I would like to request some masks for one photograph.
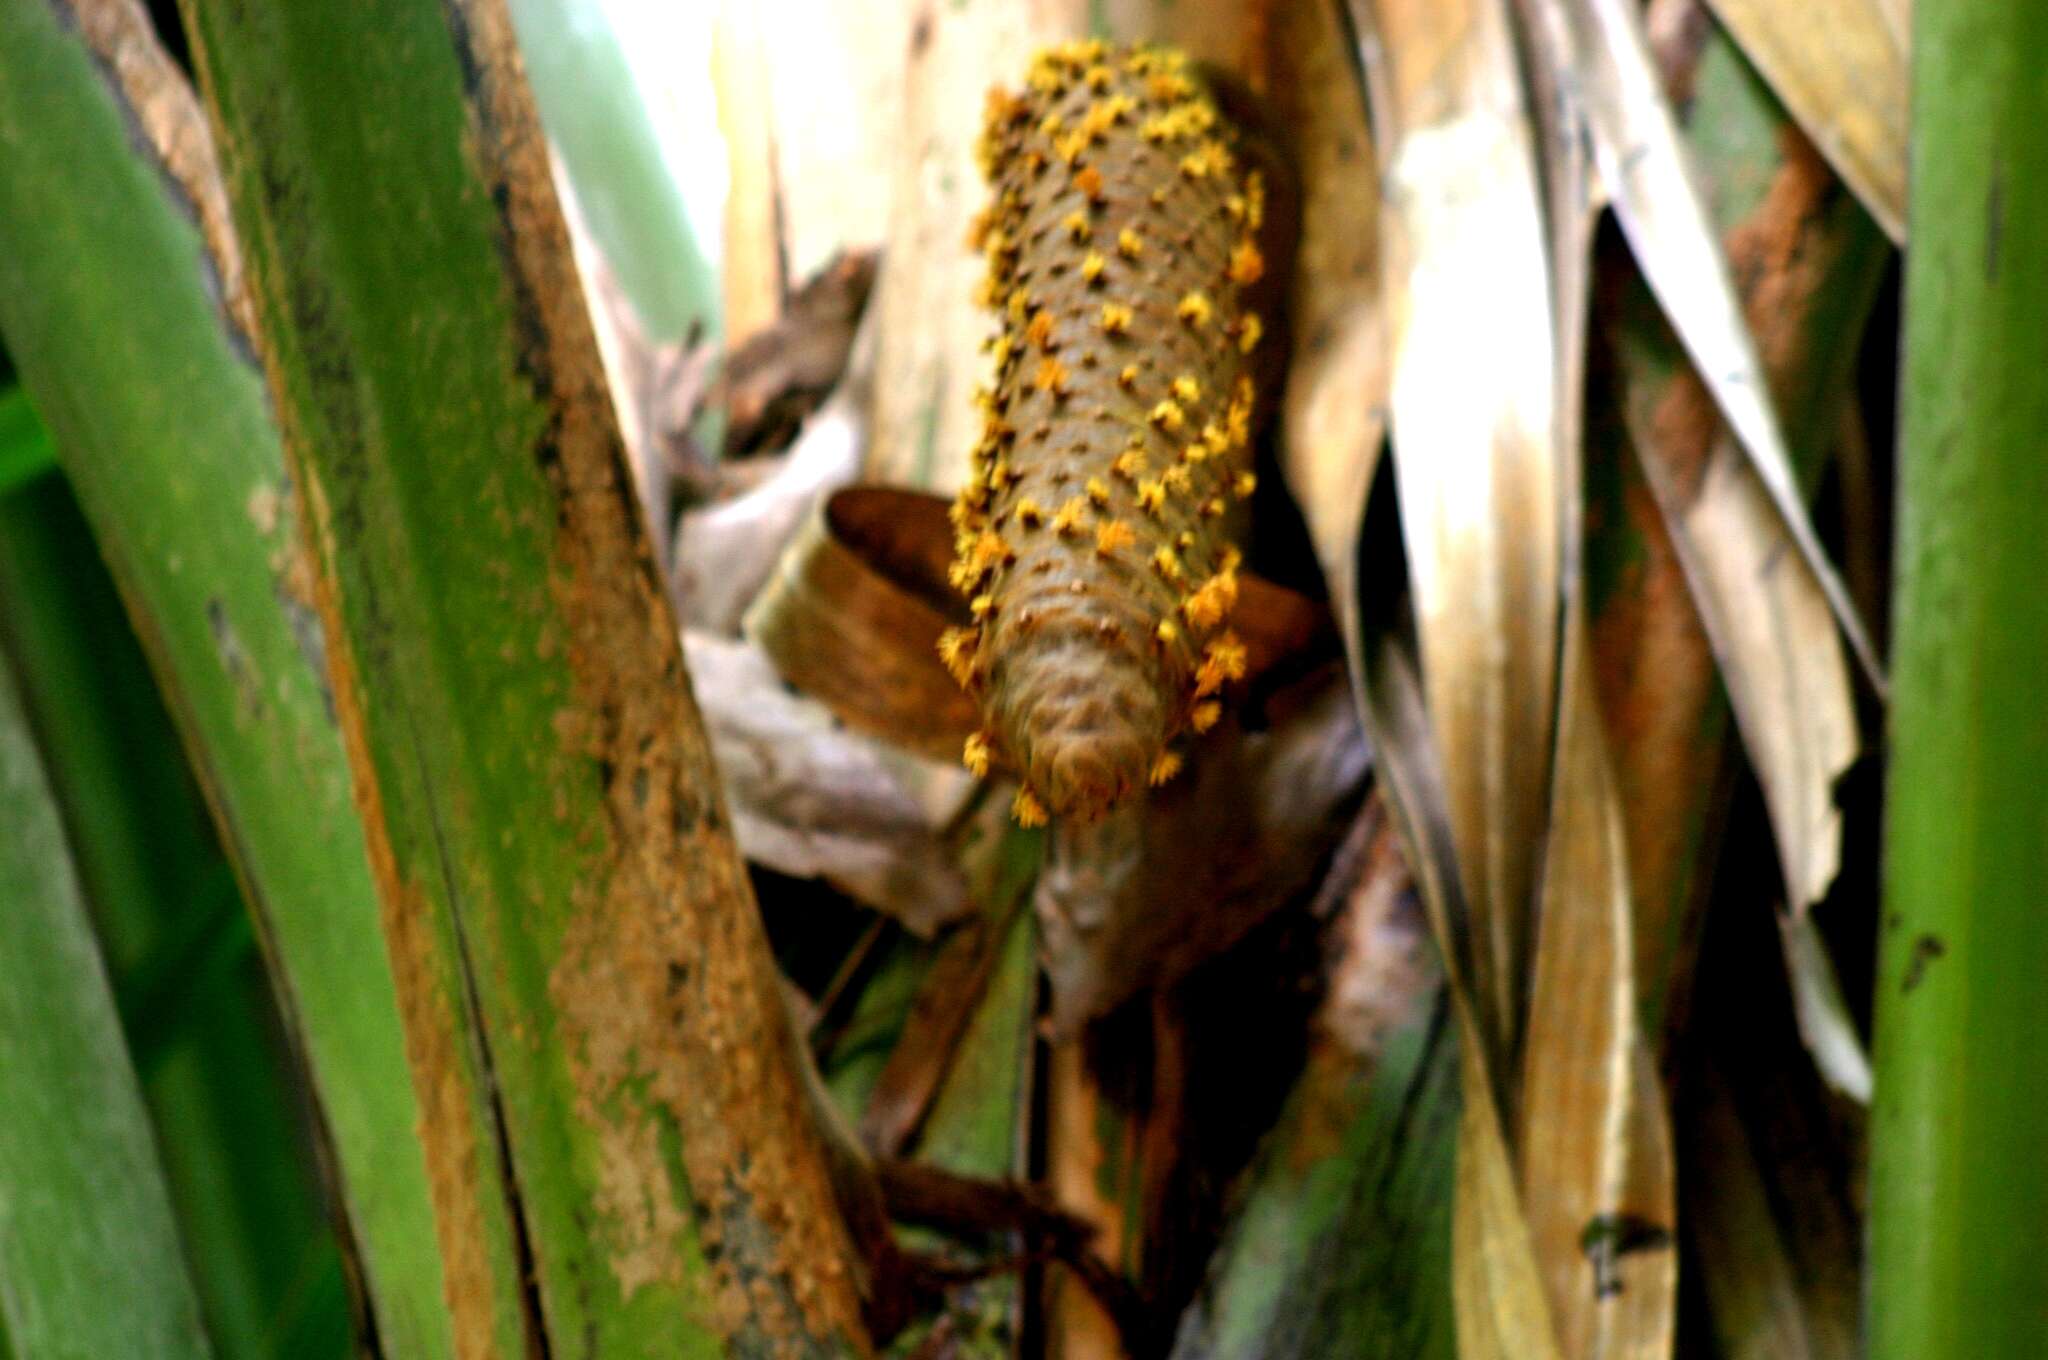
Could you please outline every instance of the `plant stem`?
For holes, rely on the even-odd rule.
[[[2048,8],[2004,0],[1920,0],[1913,51],[1912,242],[1907,271],[1886,903],[1877,999],[1878,1069],[1870,1195],[1869,1319],[1872,1360],[2048,1355],[2048,1163],[2041,1135],[2048,1112],[2048,1046],[2042,1042],[2043,986],[2048,979],[2048,734],[2040,683],[2048,671],[2048,463],[2041,440],[2048,423],[2048,260],[2038,247],[2048,229],[2048,87],[2038,64],[2048,41]]]

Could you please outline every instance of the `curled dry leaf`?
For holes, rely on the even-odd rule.
[[[1306,525],[1355,675],[1358,671],[1358,544],[1369,492],[1385,438],[1391,377],[1380,278],[1377,167],[1363,97],[1335,6],[1328,4],[1282,5],[1277,17],[1272,95],[1276,121],[1287,133],[1301,182],[1301,226],[1295,288],[1290,303],[1291,362],[1283,398],[1281,470]]]
[[[814,512],[745,618],[746,633],[759,642],[790,685],[823,703],[856,731],[895,743],[933,759],[958,761],[966,737],[978,728],[978,713],[938,661],[938,642],[960,604],[945,582],[952,548],[944,501],[911,493],[862,486],[837,493]]]
[[[1833,789],[1859,748],[1848,661],[1821,592],[1804,570],[1777,506],[1715,414],[1701,383],[1657,358],[1656,342],[1633,337],[1625,325],[1617,355],[1624,378],[1623,415],[1715,657],[1770,815],[1793,919],[1782,937],[1804,1024],[1830,1082],[1851,1095],[1868,1089],[1869,1069],[1826,955],[1804,918],[1836,877],[1842,828]],[[1851,361],[1839,354],[1834,337],[1865,310],[1882,260],[1881,244],[1806,142],[1781,128],[1779,157],[1756,200],[1741,204],[1726,246],[1742,278],[1764,367],[1806,441],[1831,433]],[[1756,114],[1728,101],[1757,99],[1737,81],[1703,75],[1698,98],[1721,125]]]
[[[792,876],[823,877],[852,897],[887,914],[922,936],[971,909],[966,888],[945,832],[971,793],[971,779],[959,768],[901,753],[843,728],[821,704],[786,691],[772,664],[753,645],[691,630],[684,637],[687,664],[731,810],[736,838],[746,858]]]
[[[1555,10],[1536,1],[1519,5],[1543,57],[1533,63],[1532,90],[1543,130],[1558,378],[1554,452],[1560,514],[1564,616],[1556,750],[1520,1076],[1516,1150],[1522,1175],[1523,1205],[1564,1355],[1657,1360],[1672,1351],[1676,1317],[1675,1183],[1667,1110],[1642,1032],[1635,903],[1621,795],[1598,705],[1585,586],[1583,441],[1587,322],[1596,198],[1583,121],[1562,56],[1570,47]],[[1594,1225],[1606,1225],[1612,1236],[1590,1238]]]
[[[840,385],[822,407],[809,418],[790,453],[768,480],[729,500],[684,512],[676,528],[672,567],[672,590],[686,625],[721,634],[736,632],[746,611],[770,580],[787,546],[824,497],[855,478],[866,446],[872,403],[874,364],[873,323],[860,327]]]
[[[947,581],[953,550],[946,502],[934,496],[875,486],[846,487],[829,498],[790,546],[774,578],[750,609],[745,624],[790,684],[821,701],[852,728],[937,758],[959,760],[965,739],[980,728],[979,714],[939,660],[939,639],[949,626],[966,621],[962,601]],[[1322,606],[1260,577],[1241,576],[1238,631],[1245,650],[1245,684],[1253,687],[1276,667],[1309,664],[1331,641],[1329,617]]]
[[[1895,243],[1905,241],[1908,86],[1905,47],[1885,11],[1885,0],[1808,0],[1793,5],[1766,0],[1709,0],[1719,19],[1833,167]]]
[[[1228,948],[1269,914],[1310,887],[1358,806],[1371,759],[1342,675],[1328,665],[1267,706],[1276,719],[1268,730],[1248,731],[1231,718],[1198,745],[1182,778],[1095,823],[1056,823],[1035,899],[1051,996],[1049,1023],[1056,1038],[1071,1038],[1087,1023],[1143,989],[1168,987],[1198,964]]]
[[[730,351],[710,399],[728,418],[723,452],[728,459],[779,450],[788,445],[808,417],[838,387],[857,339],[879,252],[870,248],[837,252],[796,290],[780,318]],[[863,367],[872,368],[871,344],[863,359]]]
[[[1564,15],[1597,165],[1642,270],[1747,457],[1747,462],[1796,550],[1799,567],[1815,584],[1880,695],[1885,687],[1882,666],[1846,589],[1817,539],[1798,488],[1786,439],[1774,410],[1762,365],[1676,121],[1651,58],[1641,16],[1632,0],[1550,0]]]

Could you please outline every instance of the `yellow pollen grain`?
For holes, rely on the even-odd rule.
[[[1223,515],[1228,507],[1222,497],[1213,497],[1203,503],[1199,512],[1206,517],[1219,517]]]
[[[1237,474],[1233,486],[1234,493],[1241,499],[1248,498],[1254,493],[1257,483],[1256,475],[1249,471],[1243,471]]]
[[[1130,227],[1124,227],[1118,232],[1117,247],[1120,254],[1129,259],[1138,259],[1143,253],[1144,245],[1143,240],[1136,230]]]
[[[1133,308],[1128,305],[1105,303],[1100,310],[1099,319],[1100,328],[1107,334],[1113,336],[1126,335],[1134,318]],[[1135,380],[1135,366],[1127,366],[1126,370]]]
[[[1111,473],[1126,480],[1134,480],[1147,470],[1148,461],[1142,448],[1135,446],[1124,449],[1111,464]]]
[[[1100,170],[1092,164],[1077,171],[1074,178],[1076,187],[1092,202],[1098,203],[1102,200],[1104,188],[1103,180]]]
[[[1176,582],[1182,579],[1184,572],[1179,558],[1172,548],[1162,546],[1155,551],[1151,559],[1151,564],[1156,572],[1164,579]]]
[[[1210,700],[1196,704],[1190,712],[1189,726],[1197,734],[1205,733],[1213,728],[1220,719],[1222,710],[1221,703]]]
[[[1179,628],[1170,620],[1163,620],[1155,627],[1154,634],[1159,642],[1170,644],[1177,640],[1179,636]]]
[[[1062,537],[1072,536],[1085,527],[1086,502],[1081,497],[1074,497],[1063,504],[1051,520],[1051,528],[1055,535]]]
[[[1026,340],[1041,350],[1050,351],[1056,348],[1052,336],[1054,319],[1050,311],[1040,308],[1032,317],[1026,329]]]
[[[1097,526],[1095,550],[1098,555],[1107,557],[1135,545],[1136,537],[1134,530],[1122,521],[1112,520]]]
[[[1092,233],[1092,229],[1086,214],[1078,209],[1068,215],[1061,223],[1074,242],[1078,243],[1087,241]]]
[[[1252,240],[1247,238],[1240,241],[1233,250],[1229,258],[1228,275],[1232,281],[1241,285],[1249,285],[1256,282],[1263,275],[1264,267],[1263,257]]]
[[[1100,252],[1090,251],[1084,256],[1080,270],[1085,283],[1094,284],[1100,280],[1106,268],[1106,259]]]
[[[994,601],[991,594],[984,593],[974,597],[970,604],[970,611],[975,619],[984,619],[991,613],[994,607]]]
[[[1148,513],[1157,515],[1163,507],[1165,499],[1165,488],[1162,481],[1147,479],[1138,482],[1136,496],[1138,507]]]
[[[1238,588],[1234,574],[1221,571],[1188,596],[1181,606],[1183,615],[1194,628],[1205,631],[1219,625],[1234,606],[1237,598]]]
[[[1172,752],[1162,752],[1153,763],[1148,774],[1148,783],[1153,787],[1158,787],[1167,783],[1180,773],[1183,764],[1181,756]]]
[[[1174,397],[1183,403],[1192,404],[1198,402],[1201,397],[1201,389],[1199,381],[1192,375],[1183,374],[1173,379],[1171,386]]]
[[[1048,357],[1041,361],[1034,377],[1034,384],[1039,390],[1050,392],[1056,395],[1064,395],[1067,389],[1069,374],[1064,365],[1056,358]]]
[[[1195,326],[1206,325],[1212,314],[1212,306],[1206,296],[1199,292],[1189,292],[1182,297],[1177,305],[1176,314],[1180,320]]]
[[[1237,330],[1238,343],[1241,353],[1249,354],[1259,342],[1263,334],[1263,324],[1256,314],[1247,314],[1239,319]]]
[[[938,651],[942,662],[958,684],[965,687],[971,679],[973,664],[973,652],[979,640],[978,631],[958,628],[948,628],[939,636]]]
[[[1026,497],[1020,499],[1015,506],[1014,513],[1019,525],[1026,528],[1035,527],[1043,521],[1043,511],[1033,498]]]
[[[1168,431],[1178,431],[1184,423],[1183,413],[1178,404],[1168,398],[1156,404],[1149,414],[1148,418],[1152,424]]]
[[[1108,484],[1098,477],[1091,476],[1087,480],[1084,488],[1087,498],[1098,507],[1105,506],[1109,500],[1110,490]]]
[[[973,733],[966,738],[963,748],[962,758],[964,766],[977,778],[987,776],[990,767],[992,753],[990,743],[982,733]]]
[[[1177,465],[1164,470],[1161,479],[1167,491],[1174,495],[1188,495],[1192,489],[1192,475],[1185,465]]]
[[[1120,372],[1118,378],[1118,385],[1127,390],[1134,388],[1139,374],[1138,364],[1128,364]]]
[[[1038,798],[1027,789],[1019,789],[1012,802],[1012,816],[1018,825],[1028,828],[1044,826],[1048,820],[1048,813]]]

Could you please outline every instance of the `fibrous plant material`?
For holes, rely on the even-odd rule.
[[[985,726],[963,753],[971,769],[1007,766],[1022,776],[1014,811],[1028,825],[1052,816],[1089,818],[1179,770],[1175,740],[1214,725],[1224,685],[1244,675],[1246,648],[1229,626],[1242,563],[1233,508],[1252,493],[1255,417],[1263,410],[1264,306],[1284,264],[1286,214],[1267,205],[1284,180],[1257,138],[1226,115],[1215,87],[1176,50],[1071,42],[1039,55],[1020,94],[990,92],[981,154],[993,201],[972,235],[989,262],[984,299],[1000,320],[971,477],[953,506],[957,553],[952,582],[971,600],[972,626],[948,631],[939,645],[949,669],[980,706]]]

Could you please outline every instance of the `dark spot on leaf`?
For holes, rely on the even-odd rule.
[[[1617,1268],[1622,1257],[1635,1252],[1668,1248],[1672,1242],[1671,1232],[1661,1225],[1631,1214],[1596,1216],[1588,1221],[1580,1239],[1581,1249],[1593,1266],[1595,1298],[1608,1298],[1623,1291]]]

